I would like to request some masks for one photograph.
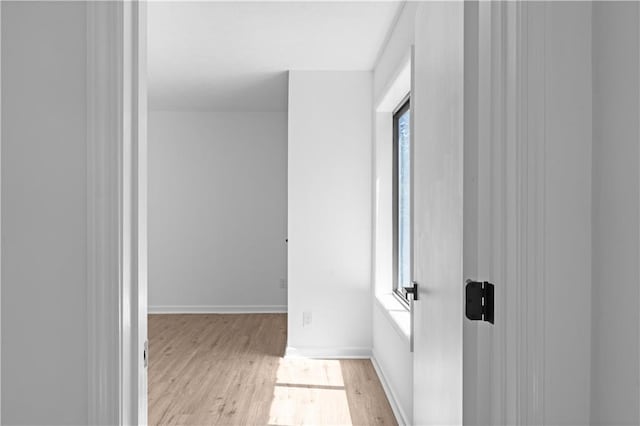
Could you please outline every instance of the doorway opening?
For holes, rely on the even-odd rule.
[[[369,252],[368,227],[370,184],[368,178],[371,122],[371,71],[401,8],[399,2],[261,2],[151,2],[147,4],[148,133],[148,424],[398,424],[370,358],[369,282],[363,277],[370,272],[365,259]],[[357,267],[344,263],[349,257]]]

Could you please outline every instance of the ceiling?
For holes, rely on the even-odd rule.
[[[148,67],[149,105],[151,109],[235,111],[287,111],[287,70],[371,70],[403,3],[395,1],[320,2],[303,1],[291,2],[148,2]]]

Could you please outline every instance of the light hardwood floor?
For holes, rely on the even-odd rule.
[[[286,314],[221,315],[205,314],[149,315],[149,425],[397,425],[396,421],[371,362],[367,360],[329,360],[283,359],[286,340]]]

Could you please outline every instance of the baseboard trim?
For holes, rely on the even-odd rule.
[[[385,376],[381,367],[378,363],[376,359],[375,353],[376,352],[372,351],[371,361],[374,368],[379,378],[382,385],[384,391],[390,404],[396,420],[400,426],[405,426],[410,424],[407,417],[397,399],[395,394]]]
[[[151,314],[240,314],[263,313],[287,313],[287,306],[283,305],[195,305],[168,305],[166,306],[148,306],[148,313]]]
[[[285,358],[299,358],[322,359],[367,359],[371,358],[371,348],[361,347],[297,347],[298,348],[289,346],[286,349]]]

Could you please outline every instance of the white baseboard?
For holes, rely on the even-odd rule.
[[[375,356],[375,352],[373,352],[371,357],[371,361],[376,372],[379,378],[382,385],[384,391],[390,404],[396,420],[400,426],[405,426],[410,424],[407,417],[397,399],[395,394],[392,389],[387,380],[380,365],[378,363]]]
[[[210,305],[168,305],[166,306],[148,306],[148,313],[151,314],[232,314],[271,313],[287,313],[287,306],[281,305],[226,305],[222,306]]]
[[[285,358],[300,358],[323,359],[362,359],[360,358],[367,359],[371,358],[371,348],[357,347],[298,347],[296,348],[288,346],[286,349]]]

